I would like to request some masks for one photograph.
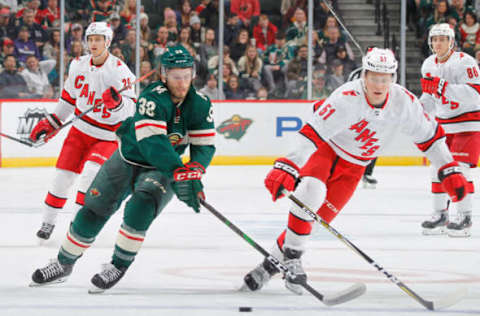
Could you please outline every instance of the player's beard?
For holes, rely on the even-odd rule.
[[[169,85],[168,80],[167,81],[167,86],[171,94],[172,98],[174,101],[175,102],[179,102],[184,100],[187,95],[189,90],[190,90],[191,82],[190,83],[187,87],[186,89],[176,87]]]

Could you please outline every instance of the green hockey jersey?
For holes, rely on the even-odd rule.
[[[116,132],[119,139],[119,150],[122,158],[128,162],[145,167],[155,168],[170,177],[175,169],[183,166],[181,156],[189,145],[190,161],[198,162],[206,168],[210,163],[215,151],[214,141],[215,137],[215,130],[212,104],[208,98],[191,87],[184,101],[176,105],[171,100],[169,91],[160,80],[145,88],[138,98],[135,115],[127,119]]]

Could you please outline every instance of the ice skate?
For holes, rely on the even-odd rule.
[[[44,222],[43,222],[41,227],[36,234],[36,235],[39,239],[39,242],[43,242],[49,239],[52,233],[55,226],[55,225]]]
[[[448,211],[444,210],[440,211],[435,211],[432,215],[431,219],[429,220],[424,221],[422,224],[423,231],[423,235],[439,235],[446,234],[446,230],[448,222]]]
[[[362,179],[363,185],[364,188],[371,189],[375,189],[378,182],[377,180],[370,175],[364,175]]]
[[[284,255],[285,265],[288,269],[290,273],[284,276],[285,280],[285,285],[287,289],[294,293],[298,295],[303,295],[303,287],[299,284],[306,284],[307,276],[303,269],[300,257],[301,257],[302,253],[301,251],[297,251],[289,248],[284,248]]]
[[[96,274],[92,277],[91,282],[93,286],[87,291],[91,294],[97,294],[102,293],[106,290],[112,288],[122,278],[126,271],[128,267],[123,267],[119,268],[115,267],[111,262],[106,264],[102,265],[102,271]]]
[[[72,271],[74,265],[64,265],[59,262],[58,259],[52,259],[48,265],[43,268],[38,269],[33,273],[32,278],[32,283],[29,285],[32,287],[42,286],[52,284],[65,282]]]
[[[272,277],[274,275],[280,271],[269,261],[266,259],[254,269],[244,276],[244,283],[240,289],[242,291],[256,291],[260,290],[264,286],[265,286]]]
[[[471,236],[471,232],[470,232],[472,224],[471,217],[471,215],[467,215],[459,214],[456,220],[452,221],[449,222],[447,226],[447,232],[449,237],[469,237]]]

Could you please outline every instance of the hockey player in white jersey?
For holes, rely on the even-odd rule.
[[[454,204],[458,214],[449,214],[450,200],[439,180],[435,171],[432,172],[433,213],[432,218],[422,223],[423,233],[428,235],[448,233],[451,237],[470,237],[471,219],[472,215],[474,186],[470,169],[477,166],[480,153],[480,72],[475,59],[465,53],[454,51],[455,36],[453,31],[447,23],[433,25],[429,33],[428,42],[433,54],[426,59],[422,66],[422,94],[420,100],[427,112],[433,113],[446,132],[446,141],[454,158],[459,164],[468,182],[467,190],[468,194],[464,200]]]
[[[117,91],[135,81],[135,77],[128,68],[121,60],[109,53],[108,49],[112,40],[113,33],[110,27],[104,22],[90,23],[86,31],[85,38],[90,54],[72,60],[67,78],[57,106],[53,112],[38,122],[31,132],[30,139],[35,142],[44,137],[46,142],[55,135],[55,131],[73,114],[78,115],[94,106],[92,111],[74,122],[64,142],[56,164],[54,180],[49,189],[45,201],[42,225],[36,236],[42,241],[49,238],[55,225],[57,214],[65,205],[68,193],[77,177],[81,174],[76,197],[76,204],[79,209],[84,203],[84,197],[85,193],[100,167],[117,148],[115,131],[127,117],[132,116],[135,110],[135,93],[132,87],[119,94]]]
[[[397,62],[392,52],[385,49],[371,48],[361,62],[363,67],[361,78],[344,84],[334,91],[326,100],[315,103],[312,116],[297,134],[296,146],[290,154],[275,161],[273,168],[266,177],[265,185],[270,192],[274,201],[282,196],[282,190],[294,191],[295,196],[329,223],[335,218],[352,196],[363,174],[366,165],[378,156],[385,146],[393,141],[395,134],[402,132],[410,136],[417,146],[431,161],[436,168],[443,187],[455,202],[464,198],[467,183],[447,147],[442,127],[424,111],[422,106],[415,96],[403,87],[395,83]],[[298,284],[307,277],[301,265],[301,256],[305,250],[305,245],[311,232],[313,219],[295,204],[290,207],[287,227],[276,240],[272,254],[284,263],[295,276],[286,276],[285,286],[294,293],[301,294],[303,288]],[[265,260],[244,277],[244,288],[252,291],[259,290],[274,274],[279,272],[269,261]]]

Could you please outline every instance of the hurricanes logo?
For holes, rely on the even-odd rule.
[[[216,129],[218,133],[223,134],[226,139],[233,139],[240,140],[245,134],[248,128],[253,122],[252,120],[247,118],[243,118],[239,115],[235,114],[230,119],[223,121],[217,129]]]
[[[168,138],[170,142],[173,147],[177,146],[183,140],[183,136],[181,134],[177,133],[172,133],[168,135]]]
[[[45,117],[46,109],[36,108],[32,109],[28,108],[24,115],[19,117],[19,121],[17,129],[17,134],[23,139],[28,139],[31,132],[33,128],[39,121]]]
[[[95,188],[92,188],[90,191],[90,195],[94,196],[97,197],[95,196],[100,196],[100,194],[101,194],[99,190]]]

